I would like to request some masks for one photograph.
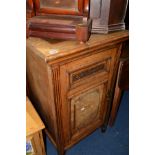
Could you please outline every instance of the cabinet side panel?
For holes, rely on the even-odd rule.
[[[110,10],[109,23],[110,24],[115,24],[124,23],[124,20],[126,12],[128,1],[129,0],[111,0]]]
[[[29,45],[27,45],[26,59],[26,63],[27,79],[29,84],[30,98],[35,107],[42,119],[45,124],[46,128],[49,132],[54,141],[55,141],[57,133],[56,127],[55,114],[55,108],[53,98],[53,93],[51,86],[52,87],[51,83],[49,86],[48,71],[47,66],[45,62],[38,56],[37,56],[35,52],[33,52],[35,49]]]

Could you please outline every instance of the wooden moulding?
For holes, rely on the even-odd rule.
[[[72,16],[67,16],[51,15],[48,15],[44,16],[36,16],[28,20],[28,25],[27,23],[28,29],[28,36],[38,37],[47,38],[62,39],[77,40],[81,42],[85,42],[89,39],[91,31],[91,27],[92,23],[90,19],[88,19],[88,20],[83,17],[79,16],[74,17]]]
[[[64,15],[83,16],[88,17],[89,11],[89,0],[76,0],[77,2],[77,6],[74,6],[72,9],[71,7],[74,2],[73,0],[55,0],[51,1],[47,0],[33,0],[35,5],[36,10],[36,14],[39,15],[46,15],[51,14]],[[61,6],[64,5],[64,7]],[[65,7],[66,6],[68,7]]]
[[[90,17],[93,21],[92,26],[92,33],[107,33],[113,31],[123,30],[125,29],[125,25],[124,21],[126,13],[128,2],[128,0],[90,0]]]

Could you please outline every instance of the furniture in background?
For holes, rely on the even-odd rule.
[[[27,64],[27,78],[29,85],[29,89],[30,97],[34,105],[46,126],[46,133],[58,150],[59,155],[64,155],[65,151],[91,133],[97,128],[101,127],[102,131],[105,131],[109,120],[112,99],[112,95],[118,68],[122,44],[126,40],[128,40],[128,31],[121,31],[103,35],[95,34],[91,35],[90,40],[85,44],[81,44],[75,41],[70,41],[35,38],[31,37],[27,39],[27,58],[26,56]]]
[[[29,31],[28,26],[28,22],[27,21],[34,16],[35,16],[34,5],[33,0],[26,0],[26,37],[28,37],[29,36],[28,29]]]
[[[128,0],[27,0],[27,36],[40,37],[44,38],[67,39],[77,40],[82,42],[86,42],[89,38],[91,33],[107,33],[112,31],[125,30],[125,25],[124,21],[128,4]]]
[[[33,17],[34,15],[35,17],[34,5],[33,0],[26,0],[26,20],[27,20]]]
[[[121,101],[122,94],[124,91],[125,90],[129,90],[129,40],[128,40],[123,43],[122,52],[120,59],[118,72],[117,74],[117,78],[115,88],[114,94],[112,107],[109,121],[109,125],[112,127],[114,125],[117,115]],[[126,29],[129,30],[129,5],[128,5],[126,13],[125,21]]]
[[[64,39],[71,40],[76,40],[80,42],[85,42],[89,39],[91,31],[91,24],[92,24],[91,20],[85,20],[81,17],[77,17],[69,16],[71,17],[65,16],[51,15],[49,16],[35,16],[30,19],[27,21],[28,29],[28,34],[29,38],[30,36],[46,38]]]
[[[45,155],[45,151],[44,144],[43,140],[42,131],[45,127],[39,116],[33,106],[28,97],[26,99],[26,154],[29,155]]]
[[[122,48],[122,52],[119,63],[119,68],[118,70],[116,83],[115,88],[113,100],[111,114],[110,113],[109,125],[112,126],[114,125],[118,110],[121,102],[120,103],[122,95],[122,94],[124,90],[128,90],[129,88],[129,41],[125,41]]]
[[[33,0],[33,1],[35,5],[36,15],[43,15],[53,14],[70,15],[74,15],[83,16],[87,17],[88,16],[89,8],[89,0]]]
[[[89,39],[91,30],[91,27],[92,23],[90,18],[89,20],[89,0],[38,0],[33,0],[33,4],[35,15],[35,16],[27,20],[27,27],[28,31],[27,35],[30,36],[40,37],[47,38],[63,39],[76,40],[83,42],[85,42]]]
[[[128,4],[128,0],[90,0],[90,17],[92,20],[93,21],[92,26],[92,33],[107,33],[111,31],[123,30],[125,29],[125,25],[124,21]]]

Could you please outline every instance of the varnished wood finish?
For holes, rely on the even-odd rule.
[[[27,141],[31,141],[31,142],[33,149],[33,154],[36,155],[45,155],[46,153],[45,154],[45,149],[43,140],[42,131],[45,127],[39,116],[34,108],[32,104],[28,98],[27,96],[26,101],[26,139]]]
[[[52,14],[67,15],[73,15],[84,16],[88,16],[89,6],[89,0],[77,0],[77,10],[74,6],[74,9],[70,9],[70,3],[72,3],[72,1],[66,0],[68,1],[64,0],[63,1],[55,0],[55,2],[52,2],[54,5],[51,4],[51,7],[49,4],[48,7],[41,7],[41,0],[34,0],[35,5],[36,9],[36,14],[39,15]],[[61,8],[59,5],[61,1],[62,5],[65,4],[67,5],[68,3],[68,8]],[[53,7],[55,4],[56,7],[55,8]],[[47,1],[49,0],[44,0]]]
[[[47,38],[64,39],[73,40],[77,40],[81,42],[85,42],[89,39],[91,31],[91,27],[92,23],[90,19],[85,21],[84,22],[83,17],[77,17],[59,16],[55,16],[52,15],[48,16],[36,16],[32,18],[27,21],[28,29],[28,36],[38,37]]]
[[[122,32],[113,33],[106,35],[92,35],[86,44],[81,44],[75,41],[61,41],[49,39],[46,40],[38,38],[31,38],[27,39],[27,75],[30,86],[30,96],[34,103],[46,126],[47,130],[46,132],[50,139],[56,146],[60,155],[64,155],[65,151],[69,148],[94,131],[95,129],[107,124],[110,106],[111,107],[110,94],[115,78],[118,66],[118,62],[120,55],[122,42],[128,39],[128,31],[120,31]]]
[[[35,16],[35,12],[33,0],[26,0],[26,36],[28,39],[29,34],[28,36],[29,33],[29,30],[27,20],[28,20],[34,16]]]
[[[44,124],[43,123],[37,113],[32,104],[28,98],[26,98],[26,136],[29,136],[35,133],[36,132],[37,132],[45,128]]]
[[[26,20],[27,20],[31,18],[35,15],[34,6],[33,0],[26,0]]]
[[[109,121],[109,125],[112,126],[114,125],[117,115],[118,110],[119,108],[122,95],[122,93],[124,90],[128,90],[129,88],[129,43],[127,40],[123,45],[121,56],[119,63],[119,67],[117,75],[117,79],[116,81],[114,95],[113,99],[112,108]]]
[[[128,80],[126,79],[128,75],[128,71],[126,70],[128,67],[128,60],[121,60],[119,64],[119,68],[118,72],[116,85],[115,90],[113,101],[111,113],[109,123],[110,126],[113,126],[116,118],[117,114],[121,99],[122,93],[123,90],[127,89],[128,85],[127,86]],[[124,76],[126,77],[123,77]]]
[[[91,0],[90,3],[90,17],[93,21],[92,26],[92,32],[95,33],[107,33],[111,31],[122,30],[126,29],[125,28],[125,24],[124,21],[127,7],[128,3],[128,0]]]
[[[88,41],[89,38],[91,33],[91,29],[92,23],[91,19],[89,19],[89,0],[77,0],[73,1],[67,0],[57,0],[53,1],[49,0],[29,0],[26,2],[31,2],[28,6],[27,9],[27,14],[28,18],[27,23],[27,37],[31,37],[30,36],[34,37],[51,38],[60,39],[77,40],[80,42],[84,42]],[[29,16],[28,12],[31,12],[28,10],[32,10],[35,15],[35,17]],[[77,3],[75,6],[72,4]],[[76,7],[77,4],[77,9]]]

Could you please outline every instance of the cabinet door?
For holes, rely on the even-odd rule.
[[[71,124],[70,122],[71,128],[71,138],[73,138],[73,139],[79,136],[85,132],[86,132],[92,128],[98,126],[96,125],[102,124],[103,120],[103,112],[105,109],[104,107],[106,106],[105,103],[107,88],[107,82],[104,83],[99,85],[95,87],[88,90],[85,90],[84,92],[77,94],[73,97],[72,97],[68,103],[70,106],[71,112],[70,110],[70,114]]]
[[[63,131],[65,139],[69,143],[73,143],[83,137],[87,135],[97,128],[103,124],[104,118],[106,114],[107,106],[106,96],[109,88],[110,90],[110,85],[113,71],[115,62],[115,58],[118,48],[114,46],[114,48],[103,51],[98,52],[98,53],[80,58],[67,63],[60,66],[61,97],[62,103],[62,109],[61,107],[62,113]]]
[[[84,13],[88,13],[88,8],[89,4],[87,3],[90,1],[86,0],[35,0],[36,8],[36,12],[39,13],[56,14],[74,15],[84,15]]]

